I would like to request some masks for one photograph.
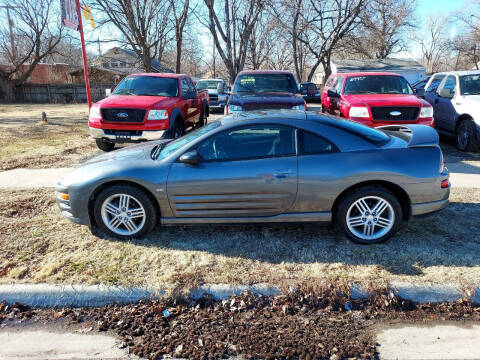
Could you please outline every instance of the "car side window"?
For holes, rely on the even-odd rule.
[[[191,79],[190,78],[186,78],[188,84],[191,91],[195,91],[196,89],[196,88]]]
[[[456,81],[456,80],[455,76],[451,75],[449,75],[445,81],[443,85],[443,88],[446,89],[450,89],[451,91],[451,93],[455,93]]]
[[[336,146],[331,143],[327,140],[320,136],[308,131],[303,130],[299,130],[298,136],[299,146],[299,153],[302,155],[328,153],[337,151]]]
[[[335,84],[335,89],[334,89],[337,94],[341,94],[342,88],[343,88],[344,78],[340,76],[341,77],[337,77],[337,80]]]
[[[426,92],[433,92],[437,91],[438,88],[443,79],[444,79],[445,75],[436,75],[434,77],[426,90]]]
[[[229,161],[247,159],[262,158],[282,156],[295,155],[295,142],[294,129],[288,126],[266,125],[257,125],[253,126],[247,126],[226,131],[211,137],[204,141],[197,149],[199,154],[204,161]]]
[[[330,77],[327,81],[325,85],[326,87],[331,88],[335,79],[335,77]]]
[[[190,87],[188,81],[184,77],[181,81],[181,86],[182,96],[186,96],[185,95],[189,90],[190,92]]]

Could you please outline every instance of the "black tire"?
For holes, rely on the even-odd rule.
[[[166,138],[172,139],[176,139],[184,135],[185,131],[185,127],[182,119],[178,118],[176,118],[174,123],[171,129],[169,129],[166,133]]]
[[[470,120],[464,120],[457,126],[456,139],[456,146],[459,150],[467,152],[472,152],[478,150],[478,145],[476,130],[476,126],[474,122]]]
[[[198,122],[196,127],[198,128],[204,126],[206,123],[206,107],[205,104],[202,108],[199,121]]]
[[[397,198],[389,191],[382,187],[370,186],[366,186],[354,190],[341,199],[335,215],[337,225],[346,236],[354,242],[364,244],[374,244],[384,242],[396,233],[400,228],[403,217],[403,213],[402,208]],[[392,222],[393,224],[387,232],[382,233],[383,229],[378,232],[379,237],[370,239],[361,238],[351,231],[347,223],[348,210],[352,207],[352,212],[358,210],[352,206],[357,200],[370,197],[380,198],[388,203],[390,207],[384,211],[393,212],[394,217]],[[356,226],[363,227],[363,231],[365,231],[366,222],[373,224],[373,229],[377,226],[378,230],[383,228],[372,222],[374,221],[380,223],[380,216],[377,214],[378,218],[371,218],[367,217],[360,219],[363,223]],[[367,216],[373,216],[373,213],[372,213]],[[385,214],[382,211],[380,215]]]
[[[323,104],[321,107],[321,111],[322,113],[326,113],[326,110]]]
[[[105,152],[109,152],[115,149],[115,144],[112,142],[107,141],[103,139],[96,139],[96,144],[99,149]]]
[[[153,230],[158,221],[158,212],[151,198],[143,191],[133,186],[125,184],[121,184],[117,185],[114,185],[103,190],[95,200],[94,207],[94,215],[96,227],[102,232],[119,239],[125,240],[123,239],[139,238]],[[112,231],[105,222],[102,215],[102,206],[105,201],[116,194],[125,194],[131,197],[143,207],[145,216],[145,220],[142,225],[140,220],[140,226],[138,230],[131,234],[126,235]],[[122,220],[122,225],[119,226],[119,230],[128,230]],[[136,204],[131,200],[128,204]],[[121,216],[122,214],[117,215]]]

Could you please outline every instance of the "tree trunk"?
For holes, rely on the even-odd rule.
[[[177,33],[176,50],[176,70],[175,68],[176,73],[181,73],[181,65],[182,47],[183,37],[181,33]]]

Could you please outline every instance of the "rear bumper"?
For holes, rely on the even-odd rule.
[[[449,202],[448,198],[442,200],[424,203],[414,204],[413,203],[411,207],[412,211],[412,216],[417,216],[432,213],[441,210],[447,206],[448,206]]]
[[[126,137],[118,136],[114,134],[109,133],[108,130],[101,129],[89,127],[91,137],[95,139],[106,139],[112,142],[137,142],[144,141],[157,140],[163,138],[164,134],[165,134],[165,130],[145,130],[138,132],[139,134]]]

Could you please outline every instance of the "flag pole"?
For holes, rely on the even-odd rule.
[[[88,67],[86,51],[85,44],[83,28],[81,12],[80,4],[80,0],[76,0],[77,9],[79,25],[79,29],[81,42],[83,60],[84,70],[84,75],[86,91],[87,98],[89,109],[90,109],[92,105],[91,94],[90,84],[89,80]]]

